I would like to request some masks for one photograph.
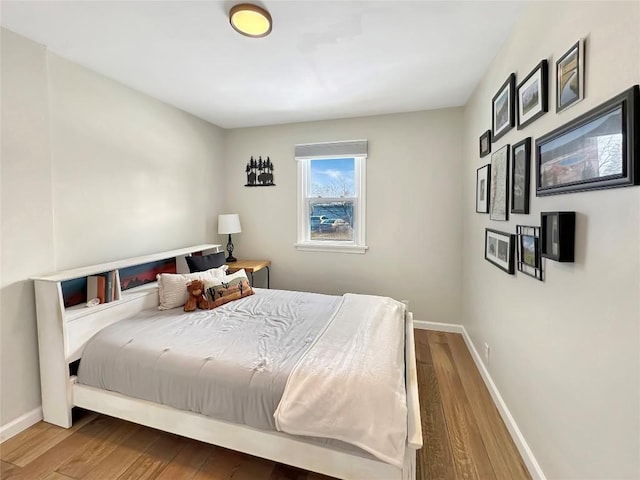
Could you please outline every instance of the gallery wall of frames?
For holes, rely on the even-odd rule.
[[[489,157],[490,161],[476,170],[476,213],[488,214],[493,227],[485,229],[484,258],[510,275],[518,271],[543,282],[545,277],[543,259],[561,262],[574,262],[576,211],[541,212],[539,219],[524,217],[523,224],[516,225],[516,232],[501,231],[494,222],[508,221],[510,215],[529,215],[531,190],[531,174],[533,169],[536,196],[559,195],[577,192],[640,185],[640,90],[637,84],[580,116],[535,139],[523,133],[521,140],[512,145],[499,143],[500,138],[515,127],[521,131],[549,111],[549,61],[543,58],[519,83],[515,73],[509,74],[492,99],[492,126],[479,137],[479,158]],[[555,84],[555,114],[567,110],[585,97],[585,58],[586,38],[579,40],[555,61],[552,80]]]

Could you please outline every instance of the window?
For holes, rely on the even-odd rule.
[[[365,244],[365,166],[367,155],[367,140],[331,143],[296,145],[296,159],[298,163],[298,236],[296,247],[301,250],[313,250],[349,253],[364,253],[368,248]]]

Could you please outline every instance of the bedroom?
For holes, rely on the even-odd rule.
[[[185,113],[65,59],[30,40],[2,30],[2,418],[3,426],[39,408],[40,400],[33,286],[27,278],[49,272],[207,242],[224,243],[216,232],[218,214],[233,210],[241,215],[243,232],[234,236],[235,254],[272,260],[272,287],[336,293],[355,289],[408,299],[416,320],[464,325],[478,352],[486,342],[492,350],[488,370],[546,478],[636,478],[640,471],[640,401],[638,397],[640,370],[640,194],[637,187],[532,198],[531,212],[500,223],[474,212],[475,170],[488,162],[477,154],[479,135],[491,127],[491,99],[511,71],[521,80],[543,57],[552,63],[579,38],[587,37],[585,99],[567,111],[556,114],[551,100],[549,112],[521,132],[514,129],[492,147],[512,144],[529,135],[535,139],[640,82],[639,6],[637,2],[533,3],[525,6],[503,46],[498,50],[469,98],[453,108],[259,127],[223,129]],[[368,253],[359,256],[295,251],[296,171],[291,149],[297,143],[367,138],[371,144],[367,167],[368,209],[367,235]],[[522,275],[508,276],[483,260],[484,227],[515,232],[515,224],[538,224],[540,211],[578,211],[575,264],[546,263],[546,281],[537,282]],[[250,155],[270,155],[276,167],[276,188],[245,189],[245,165]],[[21,94],[20,109],[3,93],[9,88]],[[395,286],[408,276],[415,279],[414,287]]]

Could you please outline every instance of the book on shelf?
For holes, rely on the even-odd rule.
[[[105,299],[104,303],[107,303],[112,301],[113,280],[112,271],[103,274],[105,278]]]
[[[106,297],[106,279],[104,275],[92,275],[87,277],[87,301],[97,297],[100,301],[100,303],[105,303]]]

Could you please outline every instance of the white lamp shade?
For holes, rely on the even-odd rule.
[[[223,214],[218,216],[218,234],[226,234],[241,233],[241,226],[239,216],[238,214]]]

